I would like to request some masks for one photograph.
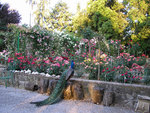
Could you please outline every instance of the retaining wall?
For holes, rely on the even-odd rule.
[[[67,99],[74,99],[88,101],[98,104],[101,104],[115,106],[128,107],[134,109],[137,103],[137,95],[141,95],[150,96],[150,86],[142,85],[131,84],[127,84],[111,82],[107,82],[95,80],[90,80],[74,78],[71,78],[65,91],[64,92],[64,98]],[[29,74],[22,72],[16,72],[14,76],[14,82],[13,87],[28,89],[34,91],[34,90],[38,90],[39,93],[44,93],[48,95],[49,95],[54,88],[58,79],[60,78],[56,77],[48,77],[37,74]],[[0,80],[1,85],[4,82]],[[109,94],[111,94],[111,97],[109,97]],[[106,93],[106,92],[110,92],[111,93]]]

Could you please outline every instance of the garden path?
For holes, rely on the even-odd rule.
[[[5,88],[4,86],[0,85],[0,113],[136,113],[133,111],[128,109],[116,107],[105,107],[101,105],[98,105],[87,102],[79,101],[68,100],[64,100],[58,103],[51,105],[40,107],[39,108],[34,105],[30,104],[31,100],[32,101],[42,100],[48,96],[39,94],[37,92],[33,92],[21,89],[12,88],[12,87]]]

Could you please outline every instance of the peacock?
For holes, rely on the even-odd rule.
[[[59,101],[60,100],[66,85],[67,81],[73,76],[74,72],[74,61],[71,61],[71,67],[67,70],[63,72],[60,78],[57,83],[55,88],[51,94],[48,98],[42,101],[34,102],[29,102],[32,104],[36,104],[36,106],[39,106],[37,107],[45,105],[50,105],[55,103]]]

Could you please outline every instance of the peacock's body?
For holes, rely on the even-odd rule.
[[[54,103],[60,100],[64,90],[67,82],[70,78],[72,75],[73,77],[74,71],[74,63],[72,60],[71,64],[71,68],[70,68],[66,71],[63,72],[60,78],[57,83],[55,88],[50,96],[46,99],[42,101],[36,102],[31,102],[31,104],[36,104],[36,106],[38,106],[49,105]]]

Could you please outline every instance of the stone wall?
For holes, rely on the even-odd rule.
[[[112,82],[108,82],[93,80],[88,80],[75,78],[71,78],[64,92],[64,99],[71,99],[88,101],[92,102],[96,104],[102,104],[107,106],[111,105],[112,106],[120,106],[132,108],[132,109],[135,108],[135,107],[137,103],[137,95],[141,95],[150,96],[150,86],[142,85],[130,84],[116,83]],[[14,80],[13,87],[22,88],[33,91],[37,91],[36,90],[40,93],[49,95],[55,87],[56,84],[58,79],[60,78],[56,77],[46,77],[42,75],[34,74],[29,74],[22,72],[16,72],[14,76]],[[2,84],[2,82],[0,79],[0,83]]]

